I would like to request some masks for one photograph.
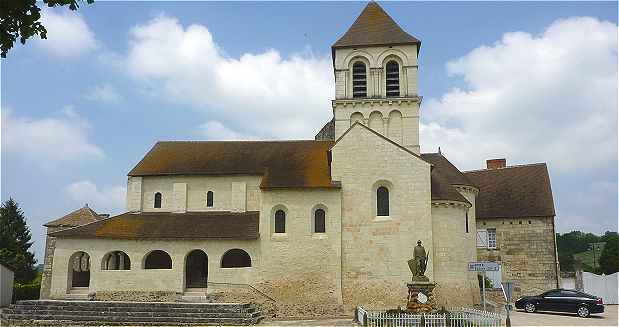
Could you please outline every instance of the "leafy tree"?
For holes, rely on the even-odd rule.
[[[37,5],[37,0],[0,0],[0,56],[5,59],[8,52],[13,46],[18,37],[21,43],[25,44],[26,40],[34,35],[38,35],[43,39],[47,39],[47,31],[40,21],[41,16],[40,12],[41,10]],[[78,10],[78,0],[44,0],[42,2],[49,7],[64,6],[68,6],[70,10]],[[90,5],[94,0],[84,0]]]
[[[26,283],[32,281],[36,276],[36,270],[34,266],[36,262],[34,254],[28,251],[33,244],[31,241],[31,235],[22,211],[17,203],[12,198],[4,202],[0,207],[0,261],[5,263],[15,269],[15,282],[22,283]]]
[[[619,235],[615,232],[607,232],[601,239],[606,242],[604,249],[599,259],[600,270],[605,274],[611,274],[619,271]]]
[[[601,237],[591,233],[584,233],[580,231],[573,231],[565,234],[557,234],[557,248],[560,265],[562,271],[574,271],[574,254],[588,251],[591,243],[597,243],[602,241]],[[587,264],[583,264],[583,269],[586,271],[593,271],[593,267],[591,267]]]

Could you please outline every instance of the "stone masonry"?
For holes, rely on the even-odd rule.
[[[502,275],[502,281],[515,281],[514,296],[529,295],[534,295],[559,286],[558,281],[555,246],[554,229],[554,217],[519,217],[512,218],[477,219],[477,229],[483,229],[496,228],[497,245],[496,249],[477,248],[477,255],[479,260],[495,261],[501,263]]]

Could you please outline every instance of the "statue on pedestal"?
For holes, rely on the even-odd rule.
[[[412,274],[413,275],[411,283],[407,284],[408,290],[408,295],[407,312],[414,313],[428,313],[433,310],[434,302],[434,298],[432,292],[436,285],[430,282],[428,277],[425,276],[428,260],[428,255],[420,240],[419,240],[413,251],[413,258],[407,261]]]
[[[425,275],[425,273],[427,266],[428,257],[424,247],[422,245],[422,241],[418,240],[413,252],[413,258],[408,261],[408,264],[413,276],[411,281],[428,282],[430,281]]]

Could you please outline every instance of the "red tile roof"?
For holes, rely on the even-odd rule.
[[[160,213],[147,212],[137,213],[126,213],[81,226],[49,234],[55,237],[80,238],[136,239],[257,239],[259,235],[259,211],[251,211],[239,213],[221,212],[199,212],[177,213],[164,212]]]

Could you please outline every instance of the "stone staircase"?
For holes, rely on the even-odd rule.
[[[163,326],[198,325],[248,325],[257,324],[262,318],[261,313],[256,308],[249,304],[223,303],[140,302],[75,301],[59,300],[36,300],[32,301],[20,301],[1,311],[2,326],[23,326],[27,325],[48,326],[94,326],[111,325],[134,326]]]

